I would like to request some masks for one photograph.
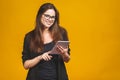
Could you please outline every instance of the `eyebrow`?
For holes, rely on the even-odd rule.
[[[44,15],[51,16],[52,18],[52,16],[48,14],[44,14]],[[53,16],[55,16],[54,14]]]

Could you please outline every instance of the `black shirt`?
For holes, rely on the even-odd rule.
[[[35,76],[42,80],[51,80],[49,79],[53,80],[57,80],[57,61],[56,63],[57,59],[57,56],[59,55],[52,55],[52,59],[48,61],[43,61],[45,60],[40,61],[39,65],[38,63],[39,68],[38,66],[38,71],[37,72],[38,76]],[[51,42],[44,45],[44,52],[51,50],[54,45],[54,44],[55,43]]]

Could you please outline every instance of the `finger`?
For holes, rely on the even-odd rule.
[[[60,46],[58,46],[58,48],[60,51],[64,49]]]
[[[51,58],[48,54],[47,59],[47,60],[51,60]]]
[[[57,46],[56,50],[59,52],[60,52],[60,50],[58,46]]]
[[[49,56],[47,53],[46,57],[47,61],[51,60],[50,54]]]
[[[45,54],[42,55],[44,56],[42,56],[45,61],[46,61],[48,60],[46,52]]]
[[[58,46],[58,50],[60,53],[64,53],[64,49],[60,46]]]
[[[52,52],[50,51],[46,52],[49,54]]]
[[[51,60],[52,56],[48,55],[45,55],[44,59],[47,61]]]
[[[62,48],[59,46],[58,45],[57,50],[60,54],[61,53],[63,52]]]
[[[50,60],[52,58],[51,54],[50,56],[49,54]]]
[[[46,62],[47,58],[46,56],[45,56],[43,56],[43,60],[45,60]]]
[[[49,57],[46,57],[45,60],[48,61],[49,61]]]

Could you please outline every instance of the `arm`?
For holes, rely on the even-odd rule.
[[[62,57],[64,61],[65,62],[67,62],[65,63],[69,62],[70,58],[70,56],[67,52],[63,54]]]
[[[24,39],[24,42],[22,55],[23,65],[25,69],[28,69],[34,67],[36,65],[42,60],[48,61],[49,60],[53,57],[49,55],[48,56],[49,52],[46,52],[41,55],[38,56],[31,59],[30,50],[29,45],[30,47],[30,38],[29,34],[27,34]]]
[[[70,58],[70,56],[68,52],[69,52],[68,48],[64,48],[60,46],[57,46],[57,49],[60,53],[65,63],[66,61],[66,63],[69,62]]]
[[[27,59],[24,63],[24,68],[27,69],[34,67],[36,65],[42,60],[48,61],[51,60],[52,56],[49,55],[50,52],[45,52],[47,53],[43,53],[43,54],[36,57],[32,59],[28,60]]]
[[[61,47],[58,49],[62,50],[60,52],[62,53],[62,57],[65,62],[69,62],[70,58],[70,49],[68,45],[68,48],[65,49]],[[66,30],[64,28],[63,30],[63,35],[62,33],[63,37],[63,40],[68,41],[69,41],[68,35]]]
[[[42,56],[38,56],[34,58],[29,60],[26,60],[23,65],[25,69],[28,69],[33,67],[37,64],[42,60]]]

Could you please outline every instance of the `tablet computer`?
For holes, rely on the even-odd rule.
[[[57,46],[60,46],[64,48],[67,48],[70,42],[71,41],[57,41],[55,45],[51,51],[50,55],[51,54],[59,54],[59,52],[57,50]]]

